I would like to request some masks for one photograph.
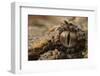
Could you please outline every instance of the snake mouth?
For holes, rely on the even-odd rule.
[[[77,43],[76,39],[77,39],[76,33],[68,31],[65,31],[61,33],[60,37],[60,41],[63,46],[67,47],[71,47],[75,46],[76,42]]]

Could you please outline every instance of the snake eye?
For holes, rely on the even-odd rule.
[[[61,44],[65,46],[66,47],[73,47],[76,43],[76,34],[73,32],[65,31],[63,32],[62,32],[60,36],[60,40]]]
[[[69,46],[70,38],[70,33],[69,31],[66,41],[67,39],[67,43]]]

